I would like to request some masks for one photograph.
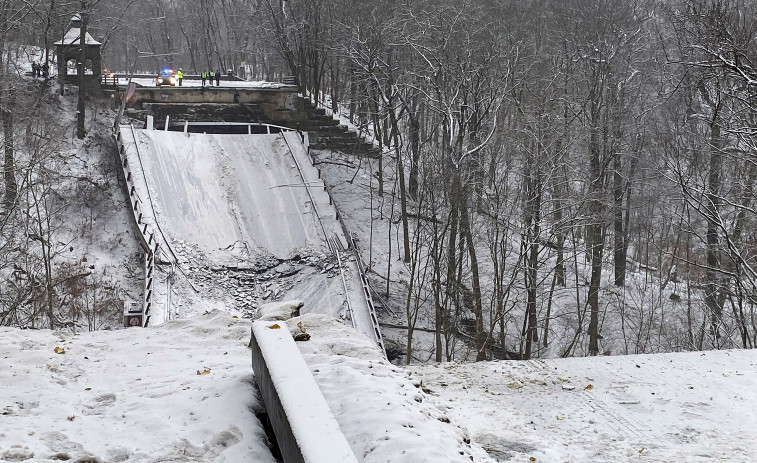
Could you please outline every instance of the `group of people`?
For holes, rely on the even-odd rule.
[[[206,80],[209,80],[209,85],[212,86],[215,79],[215,86],[220,86],[220,78],[221,74],[220,70],[212,71],[214,70],[209,71],[205,70],[201,72],[202,87],[204,87],[206,83]]]
[[[43,77],[47,78],[49,71],[49,67],[47,63],[43,65],[34,61],[32,64],[32,73],[33,77],[37,78],[39,77]]]

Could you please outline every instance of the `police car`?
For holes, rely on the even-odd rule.
[[[166,68],[162,70],[160,74],[156,77],[155,82],[156,86],[162,86],[164,85],[175,86],[177,82],[176,73],[173,69]]]

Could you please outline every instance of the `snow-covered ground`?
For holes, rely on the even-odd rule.
[[[752,395],[757,383],[757,351],[732,350],[707,352],[542,360],[524,362],[508,361],[467,364],[449,364],[410,367],[446,408],[446,412],[453,421],[468,428],[473,439],[503,461],[527,461],[531,456],[542,462],[753,462],[757,457],[757,406]]]
[[[273,462],[262,427],[254,415],[261,407],[254,388],[249,348],[250,323],[219,310],[155,327],[73,334],[46,330],[0,329],[0,355],[5,362],[0,372],[0,405],[3,426],[0,432],[0,461],[25,461],[46,462],[66,460],[94,462],[117,461],[142,462],[175,461],[222,462]],[[311,333],[310,341],[297,343],[358,459],[365,462],[466,462],[474,455],[477,461],[489,461],[481,449],[471,444],[466,430],[450,422],[445,414],[429,401],[409,372],[386,362],[370,338],[325,315],[307,314],[290,321],[291,326]]]
[[[359,461],[366,462],[450,462],[491,461],[482,449],[472,444],[468,432],[456,423],[451,423],[447,414],[433,403],[410,372],[387,362],[370,338],[339,322],[319,314],[306,314],[286,322],[297,331],[299,323],[311,336],[310,341],[297,343],[321,390]]]
[[[757,460],[757,403],[750,399],[757,384],[757,352],[728,351],[464,364],[451,363],[405,368],[386,363],[371,341],[339,321],[308,313],[289,323],[302,322],[312,340],[298,345],[359,460],[367,462],[527,461],[550,462],[751,462]],[[332,299],[311,297],[335,281],[332,262],[286,263],[282,268],[230,270],[205,268],[190,243],[177,243],[188,274],[198,283],[196,296],[179,276],[175,287],[192,306],[185,317],[156,327],[73,334],[67,331],[0,329],[0,461],[156,462],[161,461],[274,461],[254,412],[260,411],[248,349],[249,322],[232,316],[231,304],[209,304],[221,294],[259,302],[269,293],[285,299],[295,296],[306,301],[306,306],[334,306]],[[391,262],[391,278],[399,282],[408,272],[397,260],[396,241],[391,259],[387,254],[389,202],[370,205],[368,179],[374,177],[369,169],[359,170],[355,184],[348,181],[356,171],[339,166],[352,160],[323,151],[319,156],[344,217],[357,237],[367,263],[383,276]],[[119,270],[134,245],[124,207],[117,213],[93,219],[93,243],[85,243],[87,265]],[[87,173],[113,150],[107,142],[110,111],[97,112],[100,134],[90,135],[86,144],[72,148],[71,169]],[[67,114],[72,114],[76,97],[60,98]],[[281,287],[273,275],[297,270]],[[213,306],[231,310],[203,313]]]
[[[190,319],[177,320],[155,328],[88,332],[75,335],[65,332],[0,328],[0,410],[0,461],[33,461],[144,462],[161,461],[274,462],[266,443],[264,431],[253,413],[261,408],[255,395],[249,353],[249,322],[234,318],[226,312],[213,312]]]
[[[297,344],[358,459],[365,462],[526,462],[752,462],[757,454],[757,405],[751,396],[757,385],[757,352],[733,351],[467,364],[447,364],[402,368],[385,362],[369,338],[324,315],[307,314],[287,322],[296,329],[300,322],[312,340]],[[221,310],[148,328],[78,333],[0,328],[0,417],[0,461],[130,461],[273,462],[262,427],[253,414],[261,408],[254,389],[248,347],[250,324]]]

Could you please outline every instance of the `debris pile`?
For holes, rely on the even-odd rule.
[[[296,275],[304,269],[310,267],[330,279],[339,275],[339,265],[336,257],[330,254],[316,254],[312,255],[298,254],[289,259],[280,259],[270,256],[259,256],[246,262],[221,265],[212,262],[201,252],[190,244],[179,241],[172,245],[179,261],[179,269],[199,292],[213,299],[224,301],[229,307],[241,311],[244,318],[252,318],[261,304],[281,300],[284,294],[293,287]],[[177,280],[183,278],[177,274]]]

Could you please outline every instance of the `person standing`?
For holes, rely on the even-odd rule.
[[[220,70],[216,70],[216,74],[215,72],[216,78],[216,86],[220,86],[220,74],[221,76]]]
[[[210,70],[209,73],[209,85],[212,87],[215,76],[215,72],[212,70]]]
[[[183,72],[181,68],[177,71],[177,73],[176,74],[179,86],[182,86],[183,76]]]
[[[206,81],[207,77],[207,73],[204,69],[201,73],[202,88],[203,86],[204,88]]]

